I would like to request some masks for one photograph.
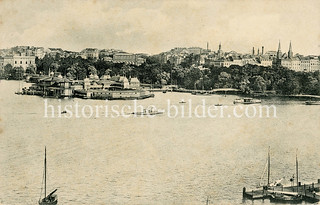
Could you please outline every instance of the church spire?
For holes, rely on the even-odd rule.
[[[288,54],[288,58],[290,58],[290,60],[293,56],[292,48],[291,44],[291,40],[290,42]]]
[[[281,59],[282,54],[281,49],[280,39],[279,42],[277,54],[277,59]]]

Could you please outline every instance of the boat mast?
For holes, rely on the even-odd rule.
[[[298,193],[298,186],[299,188],[298,179],[298,161],[297,154],[298,150],[297,148],[296,155],[296,176],[297,190]]]
[[[267,186],[269,186],[270,182],[270,147],[269,145],[268,152],[268,181]]]
[[[46,198],[46,146],[45,148],[45,153],[44,166],[45,167],[44,172],[45,172],[44,183],[45,196]]]

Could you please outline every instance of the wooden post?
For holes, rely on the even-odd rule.
[[[267,186],[269,186],[270,182],[270,147],[269,145],[268,154],[268,181]]]
[[[305,197],[306,195],[306,185],[304,183],[304,187]]]
[[[44,162],[45,170],[45,175],[44,179],[45,183],[44,190],[45,188],[45,198],[46,196],[46,146],[45,148],[45,158]]]
[[[296,177],[297,189],[297,193],[298,191],[299,186],[298,177],[298,165],[297,152],[296,155]]]

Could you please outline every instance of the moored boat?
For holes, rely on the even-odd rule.
[[[253,200],[256,199],[262,199],[267,198],[269,197],[269,193],[268,190],[270,187],[270,146],[268,149],[268,153],[265,167],[262,175],[261,176],[259,184],[256,189],[250,191],[246,191],[246,190],[245,186],[243,189],[243,197],[249,198]],[[262,183],[263,178],[266,172],[267,170],[267,183],[265,184]]]
[[[91,89],[93,90],[75,90],[75,97],[81,97],[79,98],[89,99],[118,100],[135,100],[144,99],[152,97],[154,97],[154,94],[149,92],[149,91],[141,89],[112,89],[114,90],[106,89],[95,89],[97,90]]]
[[[274,194],[270,194],[270,202],[279,203],[291,203],[289,204],[297,203],[301,203],[303,200],[303,196],[295,193],[290,194],[280,193],[272,193]]]
[[[234,104],[240,103],[241,104],[256,104],[261,103],[261,100],[260,99],[246,98],[241,99],[239,98],[234,100]]]
[[[135,115],[156,115],[163,114],[164,112],[163,110],[147,109],[143,109],[143,111],[139,112],[133,112],[130,114]]]

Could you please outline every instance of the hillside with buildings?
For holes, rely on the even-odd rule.
[[[180,48],[174,48],[166,52],[151,56],[139,53],[129,53],[115,49],[105,49],[87,48],[79,52],[67,51],[60,48],[50,48],[23,46],[18,46],[8,49],[0,49],[0,72],[1,78],[10,79],[20,79],[26,75],[50,76],[57,72],[69,80],[74,81],[84,80],[92,75],[99,79],[105,76],[122,76],[128,79],[135,78],[141,83],[161,87],[167,85],[189,89],[199,89],[232,88],[240,89],[243,93],[262,92],[272,91],[281,94],[311,94],[320,95],[320,65],[319,56],[303,56],[299,54],[294,54],[291,42],[287,52],[282,53],[280,41],[277,51],[266,51],[264,46],[257,49],[252,47],[252,54],[242,54],[235,51],[223,51],[221,42],[216,51],[209,49],[208,43],[206,49],[198,47]]]
[[[243,66],[248,64],[252,65],[263,66],[268,67],[274,65],[280,65],[289,69],[296,71],[312,72],[315,71],[320,70],[320,56],[308,55],[310,56],[304,56],[299,54],[293,55],[291,41],[289,47],[288,52],[282,53],[281,50],[281,45],[279,41],[278,51],[269,51],[265,52],[264,46],[258,48],[256,53],[254,46],[251,54],[242,54],[235,51],[223,51],[221,42],[216,51],[210,50],[208,44],[206,50],[198,47],[186,48],[175,48],[167,52],[164,52],[158,55],[160,60],[164,63],[168,61],[175,65],[179,65],[184,62],[187,56],[191,54],[195,55],[199,55],[197,65],[213,65],[216,67],[229,67],[233,65]]]

